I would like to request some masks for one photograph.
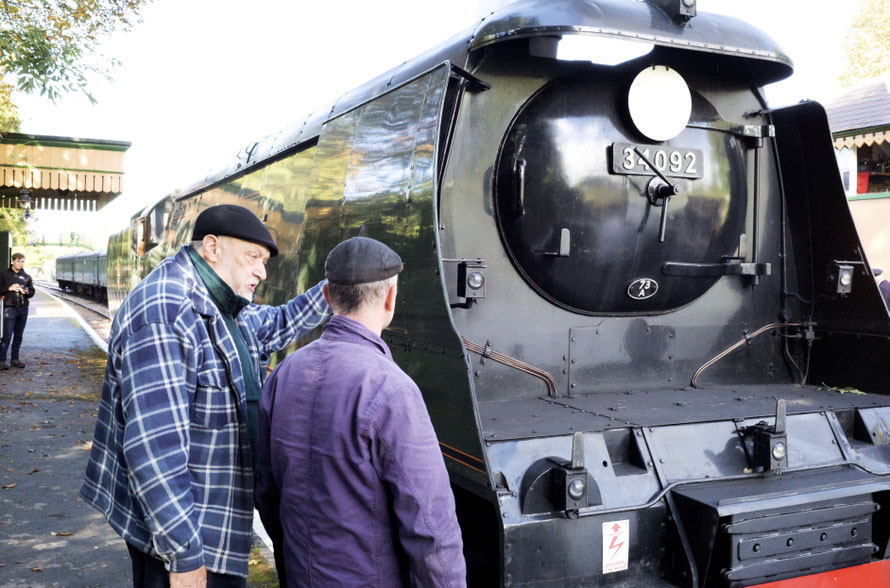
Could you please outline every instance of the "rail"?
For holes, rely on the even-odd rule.
[[[112,318],[111,314],[106,310],[100,310],[95,303],[88,303],[79,298],[74,296],[52,283],[43,281],[34,281],[35,286],[39,286],[44,289],[51,291],[54,295],[67,301],[78,305],[108,319]]]

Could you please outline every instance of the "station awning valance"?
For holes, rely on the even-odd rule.
[[[861,147],[865,145],[881,144],[886,142],[890,142],[890,129],[886,130],[865,133],[842,137],[838,137],[834,139],[834,145],[836,149],[840,150],[844,148]]]
[[[123,155],[130,146],[129,142],[9,133],[3,133],[0,137],[0,207],[14,207],[26,189],[33,209],[66,210],[99,210],[123,191]]]

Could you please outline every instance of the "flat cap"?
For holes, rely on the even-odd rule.
[[[325,275],[329,282],[340,285],[354,285],[381,281],[398,274],[403,268],[403,263],[398,254],[385,244],[373,239],[362,237],[354,237],[340,243],[331,250],[325,262]]]
[[[233,237],[261,245],[269,249],[271,257],[275,257],[279,250],[268,230],[256,216],[248,209],[237,205],[223,204],[210,207],[201,212],[196,220],[192,236],[192,241],[201,240],[208,235]]]

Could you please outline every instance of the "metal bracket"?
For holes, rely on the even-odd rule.
[[[702,263],[668,262],[662,266],[662,272],[666,275],[685,277],[717,277],[727,275],[752,276],[771,275],[771,263],[738,263],[734,262],[724,263]]]
[[[583,432],[576,432],[573,434],[572,457],[571,465],[572,469],[579,469],[584,468],[584,454],[583,439],[584,437]]]
[[[771,138],[775,136],[775,126],[770,124],[766,125],[735,125],[726,121],[716,121],[712,122],[698,122],[687,125],[694,128],[700,128],[710,130],[715,130],[729,133],[741,138],[749,140],[754,140],[760,143],[765,138]]]
[[[731,130],[734,134],[744,137],[761,139],[775,136],[775,129],[774,125],[742,125],[732,127]]]
[[[662,9],[675,23],[684,24],[692,18],[696,16],[696,4],[694,0],[692,2],[680,0],[645,0],[649,3]]]
[[[453,75],[466,81],[468,90],[473,91],[484,91],[489,90],[491,86],[477,77],[460,67],[453,64],[450,65],[450,70]]]
[[[551,257],[569,257],[570,251],[571,236],[569,228],[562,228],[560,232],[560,238],[558,250],[554,252],[545,252],[544,255]]]

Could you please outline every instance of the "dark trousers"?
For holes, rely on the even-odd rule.
[[[11,342],[11,360],[19,360],[19,352],[28,315],[28,307],[5,307],[2,340],[0,340],[0,362],[5,362],[8,350]]]
[[[166,570],[162,561],[140,551],[128,543],[127,547],[132,561],[133,583],[134,588],[169,588],[169,574]],[[207,571],[207,588],[246,588],[246,579],[238,576],[221,574]]]

